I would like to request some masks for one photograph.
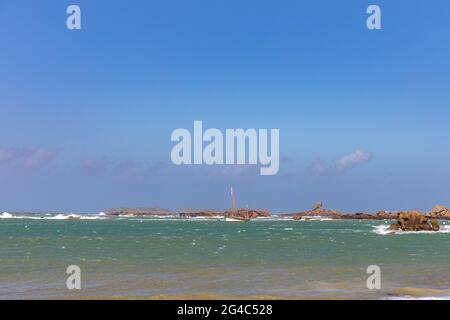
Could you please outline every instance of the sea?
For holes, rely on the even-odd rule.
[[[110,217],[102,213],[86,215],[50,214],[14,214],[0,213],[0,299],[365,299],[450,299],[450,221],[441,221],[441,232],[389,232],[387,228],[391,221],[377,220],[339,220],[319,219],[311,221],[300,221],[280,217],[260,218],[245,222],[226,222],[216,218],[197,218],[183,219],[165,216],[148,218],[132,217]],[[68,266],[79,266],[81,289],[68,289]],[[379,267],[379,287],[368,286],[368,280],[372,275],[370,266]]]

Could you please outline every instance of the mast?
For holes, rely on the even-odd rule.
[[[230,189],[230,198],[231,212],[234,213],[235,213],[235,200],[232,186]]]

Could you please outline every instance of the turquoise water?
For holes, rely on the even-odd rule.
[[[443,233],[384,234],[378,226],[389,224],[384,221],[327,221],[255,220],[248,223],[227,223],[222,221],[115,218],[84,220],[16,219],[0,219],[0,299],[20,298],[182,298],[309,298],[376,299],[390,297],[450,297],[450,230],[445,225]],[[82,290],[67,290],[66,285],[66,267],[77,264],[81,269]],[[380,265],[382,289],[369,291],[366,286],[368,265]]]

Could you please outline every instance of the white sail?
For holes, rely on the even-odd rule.
[[[230,211],[231,215],[227,217],[225,217],[224,221],[229,222],[247,222],[251,219],[236,216],[233,214],[235,214],[237,210],[236,211],[235,199],[233,189],[231,186],[230,191]]]

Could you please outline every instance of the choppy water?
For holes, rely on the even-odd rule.
[[[0,218],[0,299],[25,298],[219,298],[308,298],[366,299],[425,298],[450,298],[450,223],[439,233],[386,234],[383,226],[389,221],[300,221],[273,219],[254,220],[248,223],[229,223],[213,220],[146,219],[130,218],[107,218],[100,216],[85,216],[83,220],[70,220],[66,216],[18,217],[3,214]],[[82,290],[66,290],[66,268],[70,265],[79,265],[82,272]],[[377,264],[381,269],[382,289],[369,291],[366,286],[366,267]]]

